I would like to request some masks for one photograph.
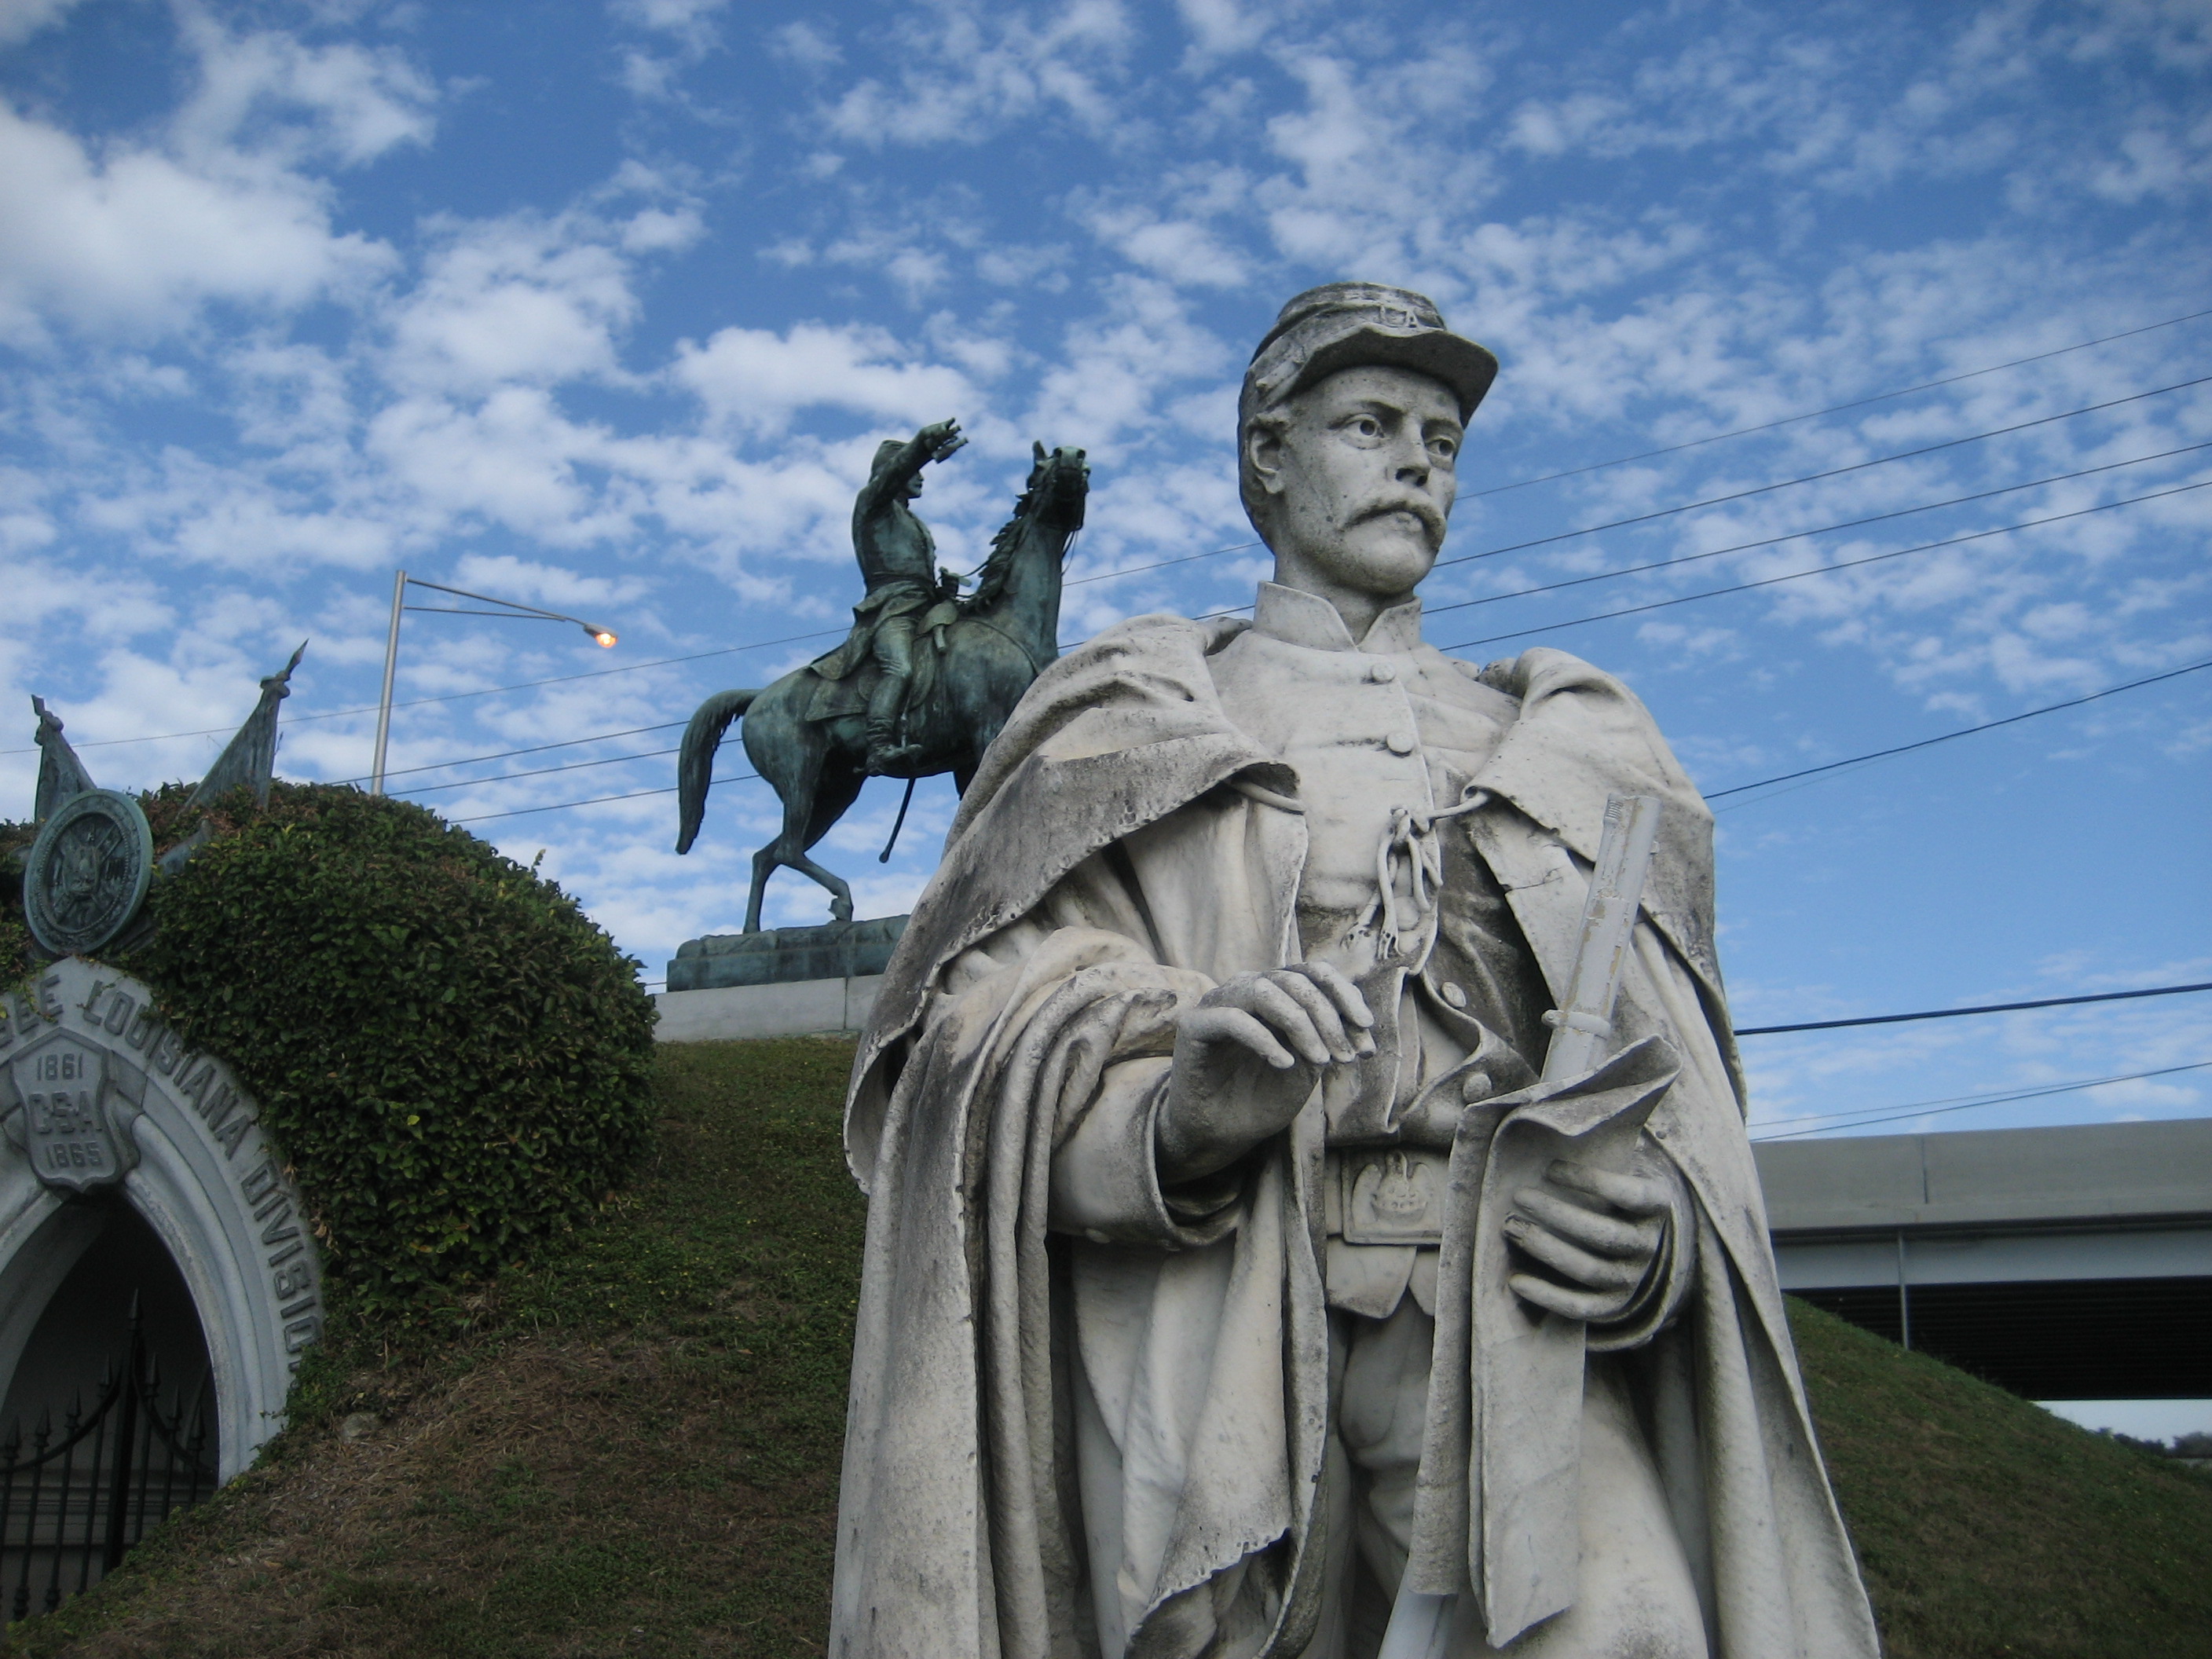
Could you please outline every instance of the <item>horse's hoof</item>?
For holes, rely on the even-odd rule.
[[[849,923],[853,918],[853,906],[848,899],[835,899],[831,905],[833,921],[839,923]]]

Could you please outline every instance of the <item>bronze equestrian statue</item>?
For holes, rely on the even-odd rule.
[[[934,547],[926,526],[908,508],[927,462],[943,459],[966,441],[950,420],[925,428],[912,440],[883,445],[854,509],[855,550],[869,586],[850,637],[837,649],[762,689],[723,691],[702,702],[688,724],[679,754],[679,854],[690,849],[701,826],[716,750],[732,722],[744,717],[744,747],[757,772],[777,790],[785,811],[781,835],[757,853],[744,930],[758,932],[765,885],[777,867],[793,868],[830,890],[836,921],[853,918],[848,885],[807,853],[843,815],[872,772],[912,780],[948,772],[963,792],[989,744],[1042,667],[1056,659],[1063,559],[1084,520],[1090,472],[1082,449],[1033,447],[1033,468],[1012,516],[996,535],[973,594],[958,598],[933,574]]]

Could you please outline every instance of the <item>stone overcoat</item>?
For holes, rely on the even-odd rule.
[[[1123,1237],[1085,1232],[1053,1214],[1052,1157],[1097,1100],[1166,1070],[1176,1012],[1229,975],[1296,959],[1294,905],[1305,847],[1297,776],[1232,726],[1206,663],[1243,625],[1150,616],[1118,625],[1045,670],[987,755],[894,958],[856,1059],[845,1125],[848,1159],[871,1199],[838,1524],[830,1651],[841,1659],[1088,1659],[1102,1651],[1085,1527],[1121,1527],[1127,1654],[1297,1656],[1311,1639],[1321,1598],[1320,1492],[1329,1424],[1329,1339],[1322,1282],[1320,1103],[1231,1172],[1237,1201],[1185,1211],[1155,1188],[1152,1224]],[[1694,1200],[1695,1279],[1676,1322],[1637,1355],[1639,1407],[1718,1659],[1855,1659],[1877,1651],[1871,1616],[1819,1455],[1790,1340],[1743,1120],[1741,1080],[1713,950],[1711,817],[1639,702],[1620,683],[1565,653],[1540,648],[1480,672],[1520,713],[1476,782],[1490,803],[1460,820],[1498,880],[1555,995],[1564,984],[1609,793],[1656,793],[1667,808],[1615,1024],[1626,1039],[1664,1036],[1681,1069],[1646,1125]],[[1572,1601],[1573,1559],[1519,1564],[1528,1581],[1501,1587],[1497,1567],[1513,1519],[1544,1507],[1544,1473],[1512,1467],[1510,1401],[1481,1401],[1466,1301],[1439,1300],[1423,1512],[1409,1570],[1443,1592],[1455,1577],[1538,1615]],[[1120,1492],[1077,1491],[1073,1397],[1112,1392],[1123,1428]],[[1086,1308],[1141,1309],[1133,1370],[1110,1379],[1086,1375]],[[1485,1432],[1509,1453],[1483,1480]]]

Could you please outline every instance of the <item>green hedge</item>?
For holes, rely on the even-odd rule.
[[[337,787],[277,785],[259,813],[243,792],[218,805],[219,836],[174,878],[157,881],[149,901],[157,931],[117,964],[149,980],[181,1034],[228,1060],[255,1095],[318,1219],[327,1269],[372,1308],[405,1306],[429,1288],[486,1275],[594,1211],[641,1148],[649,1131],[648,1079],[653,1011],[631,961],[557,887],[422,808]],[[176,842],[200,817],[182,811],[185,788],[173,786],[143,799],[160,846]]]

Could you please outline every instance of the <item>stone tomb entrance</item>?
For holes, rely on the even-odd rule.
[[[52,964],[26,994],[0,998],[0,1613],[11,1619],[46,1609],[99,1578],[149,1527],[241,1471],[281,1424],[293,1374],[322,1325],[319,1257],[298,1197],[249,1097],[223,1063],[190,1049],[157,1018],[144,985],[97,964],[71,957]]]

